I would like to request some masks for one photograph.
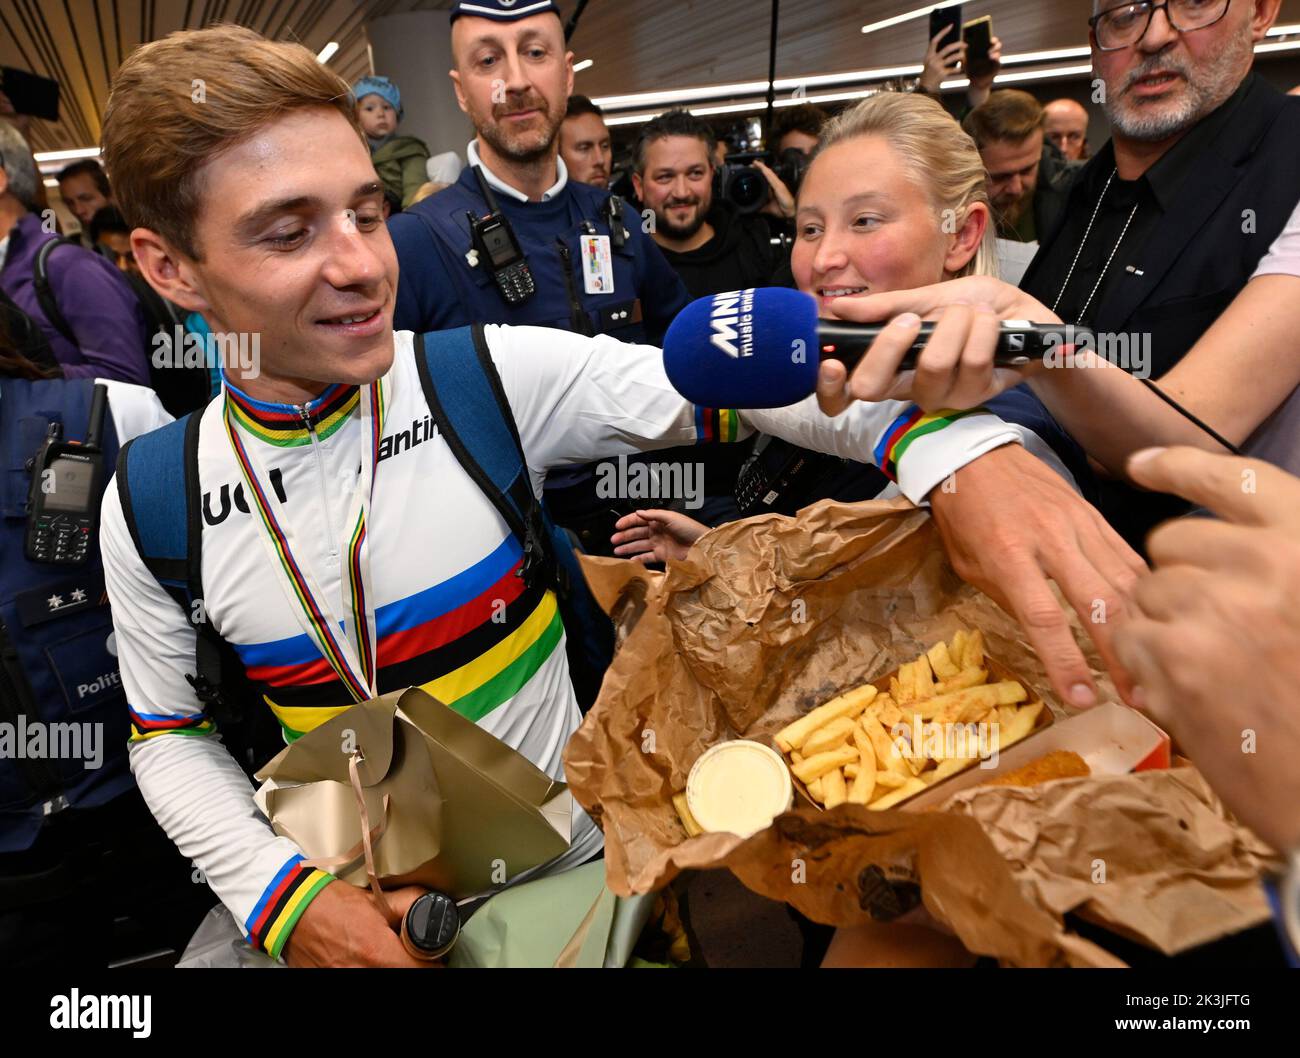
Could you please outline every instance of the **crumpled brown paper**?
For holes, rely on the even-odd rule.
[[[605,830],[608,883],[620,895],[659,889],[683,869],[728,866],[750,889],[789,902],[817,922],[848,926],[903,914],[920,900],[973,951],[1022,965],[1116,965],[1114,957],[1062,928],[1060,914],[1071,907],[1167,951],[1261,921],[1267,912],[1252,872],[1260,845],[1210,806],[1191,814],[1198,826],[1188,842],[1155,844],[1161,859],[1147,862],[1142,883],[1119,885],[1130,862],[1107,837],[1109,816],[1123,817],[1138,802],[1151,832],[1169,835],[1192,810],[1197,781],[1117,787],[1091,778],[1067,782],[1096,785],[1095,797],[1057,803],[1056,783],[1030,792],[1001,787],[967,794],[962,809],[934,813],[798,807],[749,840],[719,833],[687,839],[669,798],[684,788],[690,766],[709,745],[739,736],[769,743],[779,728],[838,693],[887,673],[962,627],[983,629],[989,655],[1018,673],[1060,719],[1071,712],[1052,694],[1045,670],[1011,617],[953,573],[929,515],[901,500],[848,505],[820,502],[793,519],[772,515],[724,526],[702,537],[684,561],[659,574],[618,559],[583,560],[593,592],[618,625],[620,646],[596,704],[566,748],[565,769],[572,793]],[[1073,852],[1043,861],[1028,852],[1017,870],[1008,833],[1023,841],[1035,826]],[[1094,844],[1116,860],[1108,876],[1115,889],[1086,896],[1073,882],[1090,876]],[[1119,700],[1086,635],[1074,628],[1104,699]],[[1205,888],[1162,883],[1191,871],[1223,898],[1222,907],[1204,902]],[[1216,859],[1197,853],[1196,839],[1210,835],[1233,855]],[[1050,826],[1028,806],[1050,803]],[[1130,852],[1140,859],[1152,850],[1149,836]],[[1200,863],[1193,869],[1176,858],[1189,854]],[[1128,905],[1158,895],[1135,913]]]
[[[1070,912],[1171,955],[1250,927],[1269,918],[1268,902],[1257,880],[1262,865],[1277,867],[1281,863],[1266,845],[1231,818],[1198,771],[1190,766],[1168,770],[1054,782],[1031,788],[971,789],[958,793],[943,807],[947,813],[968,815],[979,823],[1035,903],[1059,915]]]

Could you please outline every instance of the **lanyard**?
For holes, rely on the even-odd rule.
[[[362,433],[361,477],[350,500],[344,525],[348,528],[348,544],[341,554],[341,582],[347,589],[348,610],[341,621],[311,572],[294,554],[302,552],[293,529],[283,515],[278,518],[263,482],[267,476],[255,450],[245,445],[234,422],[228,392],[223,409],[223,422],[260,525],[259,538],[301,625],[357,703],[376,697],[376,640],[374,602],[367,588],[369,581],[367,526],[386,408],[381,379],[362,390],[360,402]]]

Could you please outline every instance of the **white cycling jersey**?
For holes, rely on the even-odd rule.
[[[417,374],[413,335],[399,331],[394,363],[382,382],[386,418],[367,523],[369,589],[376,612],[378,692],[419,685],[561,780],[564,747],[579,722],[554,595],[526,588],[516,575],[521,548],[494,506],[472,481],[433,424]],[[835,420],[822,415],[814,400],[777,412],[706,412],[687,403],[670,387],[659,350],[550,329],[489,326],[483,332],[516,422],[536,494],[550,468],[722,436],[738,440],[755,429],[816,449],[866,460],[881,445],[896,453],[900,487],[917,501],[949,474],[995,446],[1019,441],[1062,470],[1036,436],[984,412],[940,423],[899,402],[857,404]],[[220,742],[185,676],[195,671],[195,629],[141,560],[125,522],[116,487],[108,489],[103,509],[102,547],[122,675],[133,721],[132,767],[143,795],[166,832],[197,866],[255,944],[278,956],[301,912],[331,877],[301,865],[302,851],[272,830],[253,804],[251,784]],[[353,701],[307,635],[261,541],[226,429],[221,400],[200,413],[199,470],[203,502],[202,573],[208,621],[239,655],[290,739],[337,715]],[[264,467],[281,516],[296,530],[296,556],[339,612],[347,605],[340,552],[349,544],[345,513],[357,482],[362,431],[358,389],[335,385],[304,408],[258,402],[228,385],[238,434]],[[580,810],[574,822],[571,848],[549,868],[573,867],[600,850],[601,834]]]

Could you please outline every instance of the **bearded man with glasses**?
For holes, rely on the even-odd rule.
[[[1096,98],[1110,121],[1112,137],[1079,174],[1060,220],[1046,235],[1020,286],[1065,319],[1108,335],[1126,335],[1149,344],[1150,354],[1141,364],[1156,380],[1175,365],[1244,286],[1300,200],[1300,99],[1287,98],[1252,70],[1254,50],[1277,18],[1281,0],[1173,0],[1116,4],[1111,0],[1095,0],[1089,24]],[[1169,500],[1105,482],[1100,510],[1136,547],[1156,521],[1175,513]]]

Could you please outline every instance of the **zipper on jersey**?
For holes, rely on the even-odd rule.
[[[323,457],[318,436],[307,405],[296,407],[307,430],[315,461],[323,506],[327,513],[324,523],[324,530],[326,534],[326,550],[330,559],[337,559],[339,554],[339,533],[335,518],[335,513],[329,495]]]

